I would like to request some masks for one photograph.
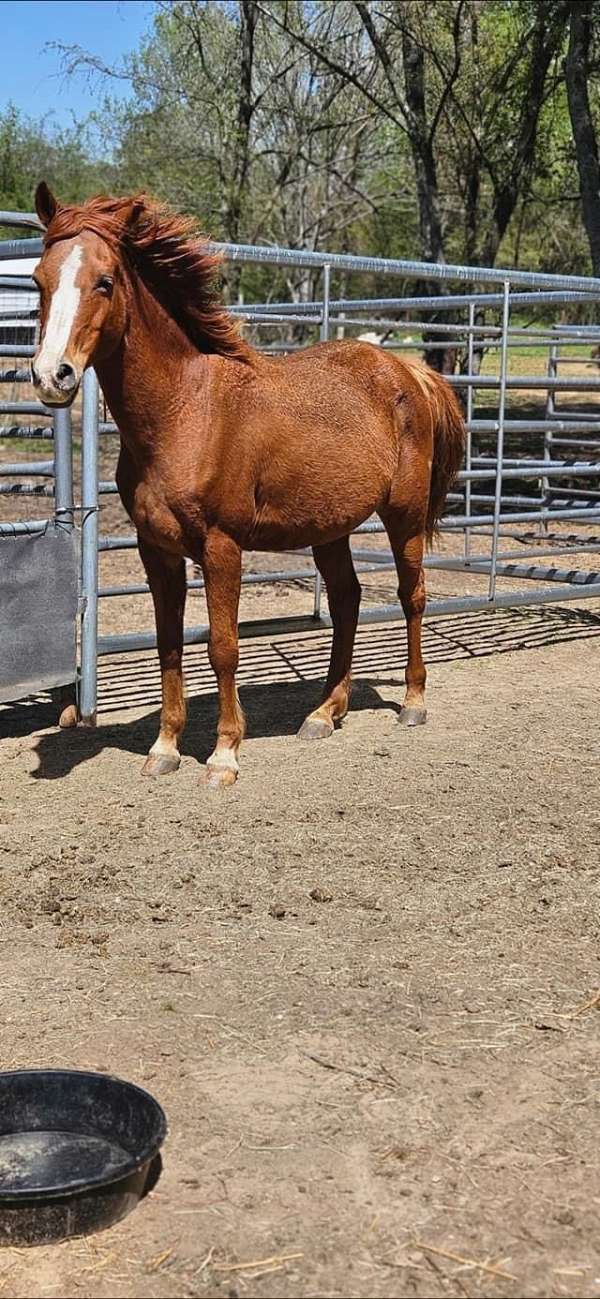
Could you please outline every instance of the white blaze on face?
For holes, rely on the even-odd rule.
[[[83,251],[81,245],[75,244],[61,266],[58,285],[52,296],[51,304],[41,349],[36,360],[36,369],[40,375],[52,375],[62,362],[79,305],[80,289],[76,287],[77,274],[82,261]]]

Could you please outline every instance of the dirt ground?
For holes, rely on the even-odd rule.
[[[190,715],[180,772],[155,784],[140,776],[141,761],[157,730],[158,677],[152,654],[102,663],[99,729],[59,734],[44,700],[3,708],[0,779],[2,999],[2,1068],[57,1064],[108,1070],[147,1086],[163,1103],[170,1123],[161,1178],[132,1216],[105,1234],[51,1248],[0,1253],[0,1294],[8,1296],[268,1296],[593,1295],[599,1293],[598,1008],[586,1005],[600,987],[598,887],[599,819],[595,794],[600,738],[597,698],[599,618],[591,605],[429,619],[425,640],[430,673],[429,724],[408,733],[396,725],[406,640],[401,626],[365,627],[359,631],[355,704],[342,729],[328,742],[301,744],[293,734],[313,703],[329,645],[326,632],[243,642],[241,682],[249,728],[238,785],[214,795],[199,784],[199,761],[209,754],[214,722],[214,695],[204,647],[189,650]],[[309,598],[297,589],[282,602]]]
[[[189,717],[180,772],[155,783],[141,777],[142,759],[158,731],[159,681],[153,653],[101,660],[99,728],[59,733],[47,698],[0,708],[0,849],[1,1067],[62,1066],[107,1070],[147,1087],[163,1104],[170,1124],[160,1179],[133,1214],[107,1233],[49,1248],[0,1251],[0,1298],[181,1299],[438,1296],[580,1296],[600,1295],[598,1120],[600,945],[598,767],[600,748],[598,669],[600,610],[592,603],[429,618],[424,632],[429,679],[429,725],[408,732],[397,726],[406,644],[402,623],[359,629],[353,711],[330,741],[300,744],[294,734],[316,700],[330,645],[325,631],[244,640],[239,684],[248,722],[240,780],[232,790],[210,793],[198,779],[214,735],[215,695],[204,645],[187,651]],[[243,618],[310,610],[308,581],[243,590]],[[148,596],[102,601],[103,631],[150,626]],[[483,579],[430,572],[430,595],[485,589]],[[136,580],[141,574],[133,551],[103,562],[102,581]],[[391,573],[364,577],[367,604],[394,598]],[[110,497],[103,505],[103,532],[126,527]],[[204,599],[190,594],[189,621],[205,621]]]

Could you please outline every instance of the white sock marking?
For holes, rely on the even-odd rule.
[[[207,759],[207,766],[219,770],[231,770],[238,774],[239,766],[233,749],[225,747],[217,747],[211,756]]]
[[[149,751],[152,756],[179,756],[176,741],[173,739],[170,740],[159,735]]]

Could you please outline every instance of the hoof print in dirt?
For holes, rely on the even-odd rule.
[[[317,886],[310,890],[309,897],[314,901],[320,903],[326,903],[333,900],[333,894],[327,889]]]

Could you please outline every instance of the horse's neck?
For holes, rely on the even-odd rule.
[[[146,458],[159,450],[173,420],[173,396],[181,392],[184,372],[193,363],[196,383],[200,386],[206,361],[196,350],[161,305],[145,290],[130,293],[127,326],[118,348],[95,367],[105,398],[123,439],[131,451],[140,453]]]

